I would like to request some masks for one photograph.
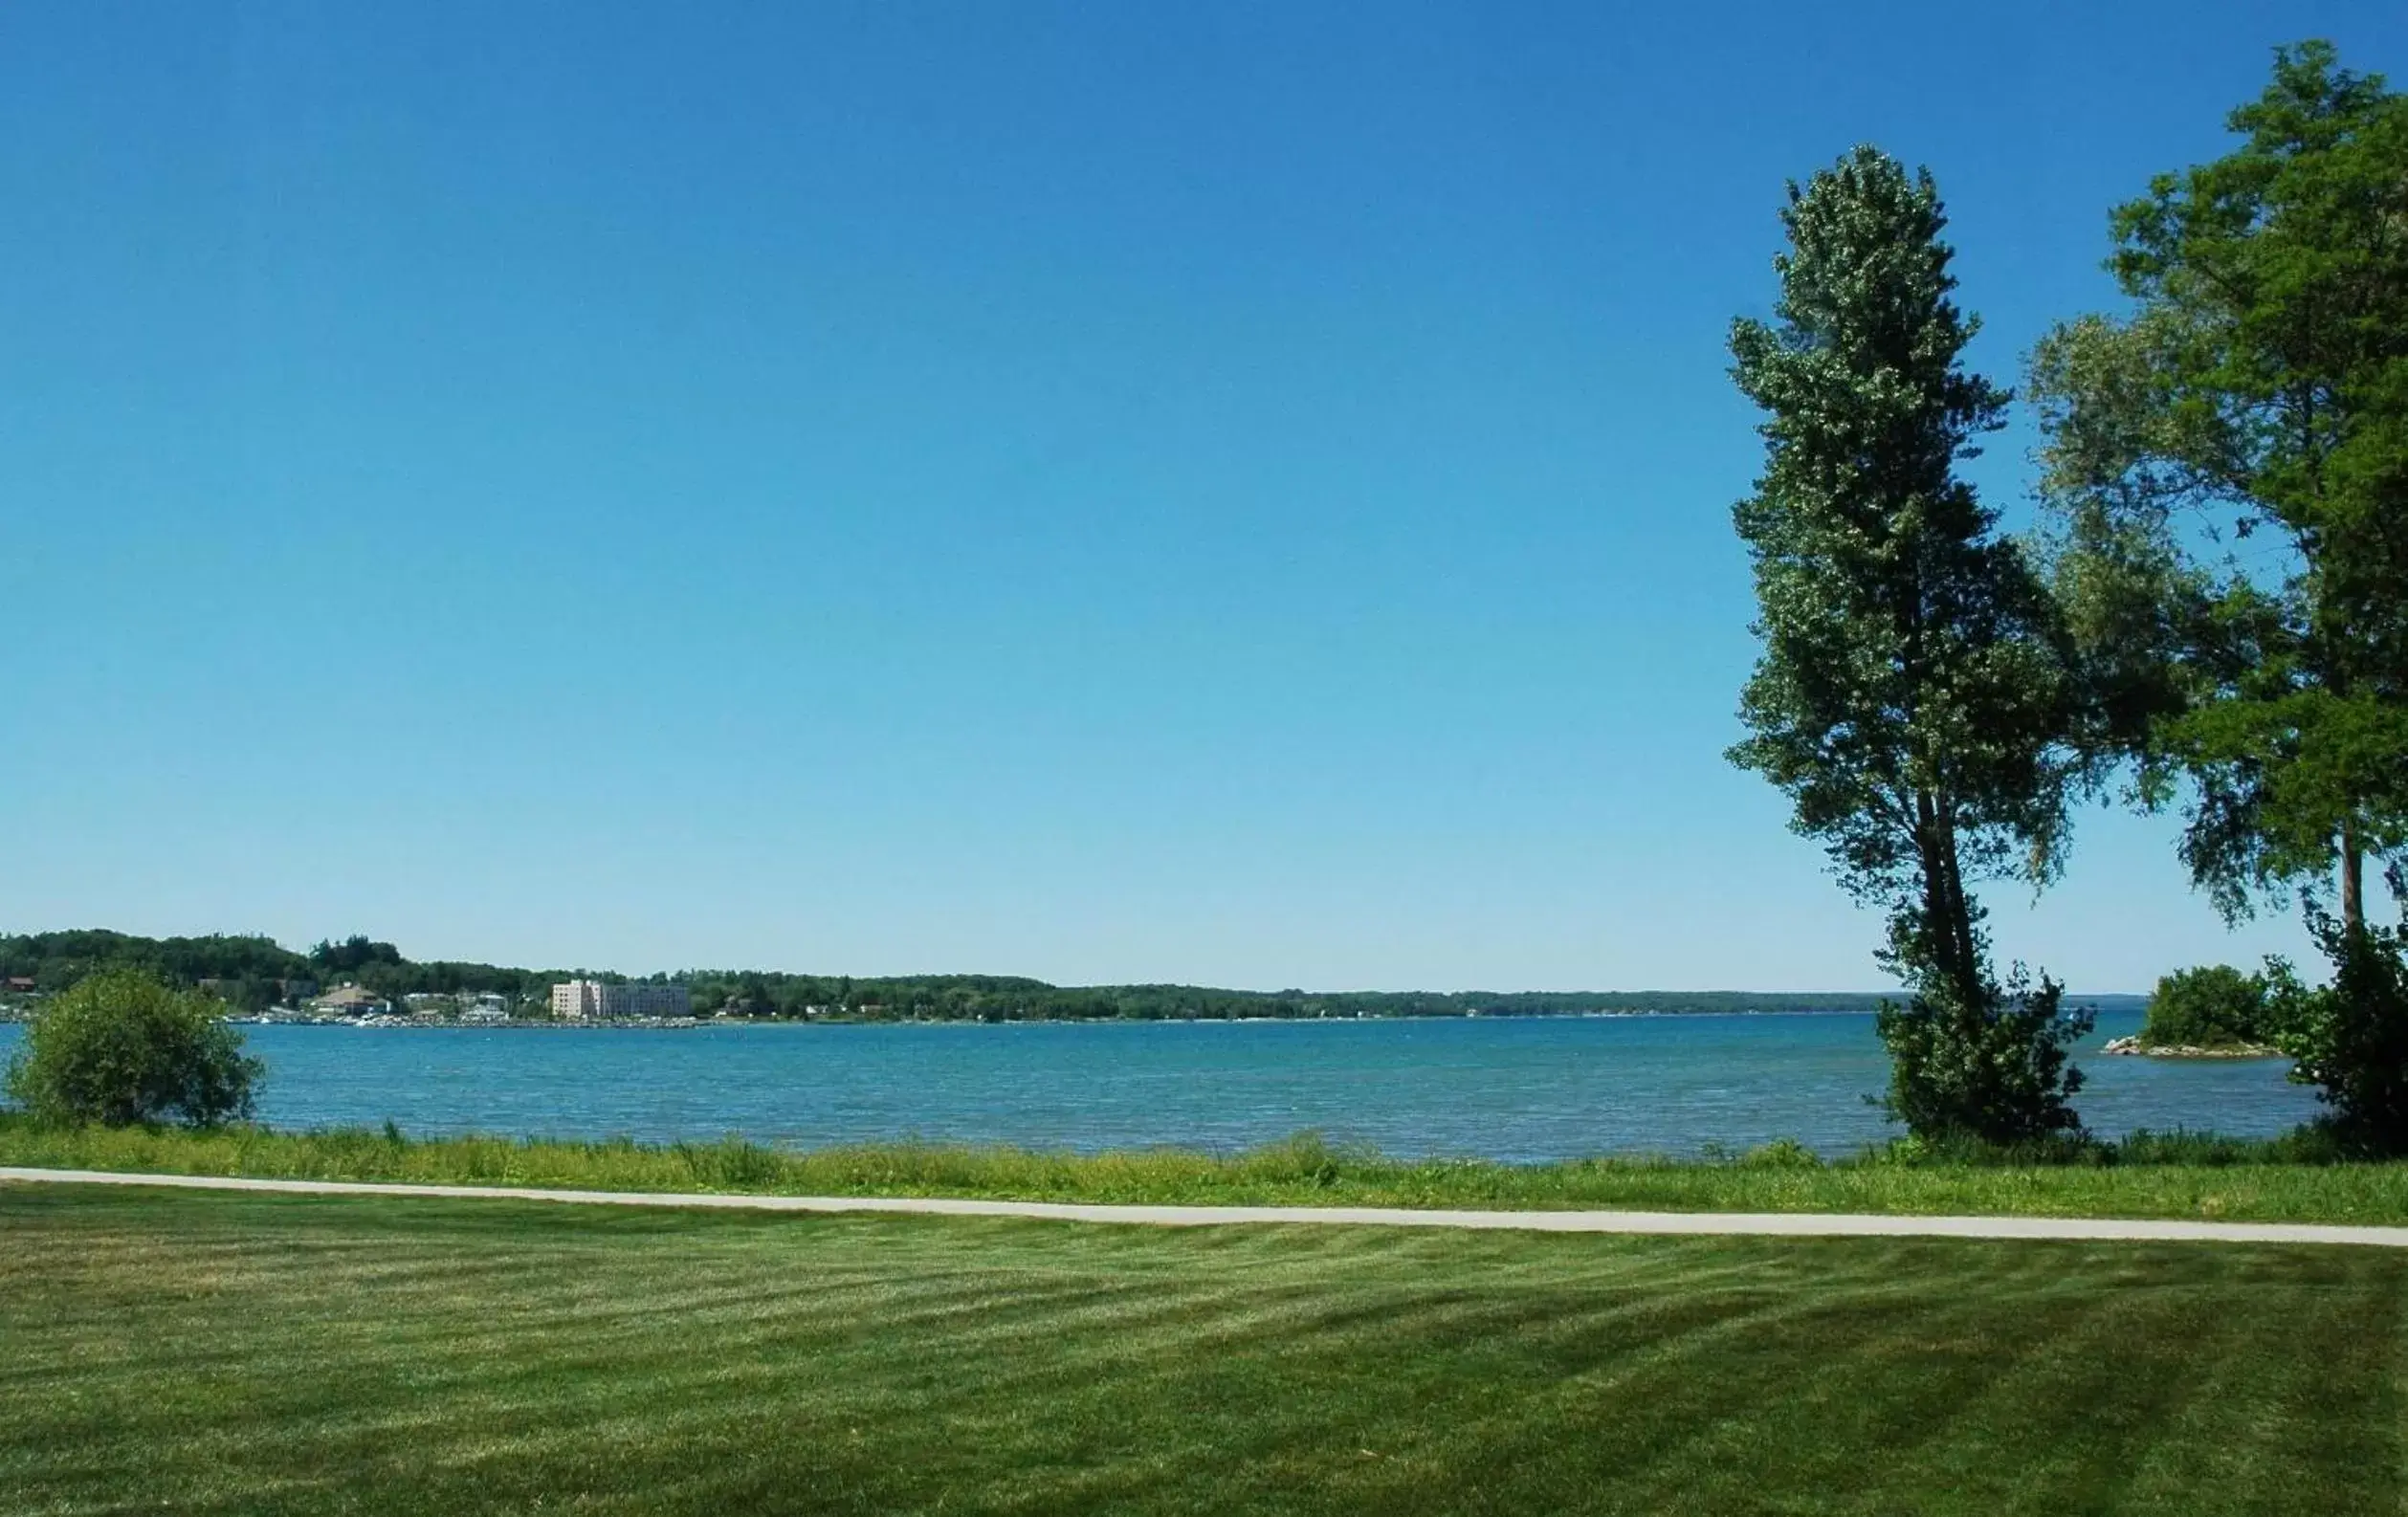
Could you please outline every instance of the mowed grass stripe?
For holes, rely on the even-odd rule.
[[[38,1513],[895,1511],[1042,1512],[1742,1512],[2397,1511],[2404,1271],[2389,1251],[1877,1240],[1668,1240],[1268,1227],[1165,1233],[974,1220],[569,1212],[545,1206],[22,1189],[0,1198],[0,1511]]]
[[[1932,1296],[1928,1277],[1911,1285],[1861,1267],[1900,1262],[1859,1257],[1845,1277],[1822,1289],[1791,1287],[1706,1304],[1722,1315],[1706,1330],[1667,1338],[1622,1361],[1608,1361],[1604,1398],[1569,1385],[1557,1418],[1528,1418],[1531,1459],[1548,1453],[1550,1421],[1578,1424],[1602,1404],[1618,1409],[1611,1430],[1626,1450],[1617,1472],[1641,1510],[1695,1498],[1704,1490],[1722,1489],[1725,1501],[1751,1490],[1748,1450],[1770,1439],[1792,1439],[1794,1490],[1811,1494],[1850,1485],[1862,1477],[1866,1454],[1887,1452],[1921,1418],[1951,1420],[1970,1387],[2006,1368],[1997,1355],[1917,1365],[1912,1375],[1900,1376],[1897,1349],[1911,1337],[1955,1335],[1960,1305]],[[1770,1344],[1800,1354],[1815,1371],[1753,1398],[1729,1394]],[[1834,1442],[1813,1434],[1834,1420],[1852,1426],[1855,1437]],[[1848,1341],[1845,1357],[1820,1348],[1836,1337]]]
[[[1916,1440],[1892,1443],[1891,1458],[1945,1460],[1959,1481],[1997,1502],[2030,1501],[2046,1490],[2081,1508],[2115,1504],[2140,1448],[2181,1403],[2207,1367],[2229,1350],[2180,1289],[2136,1287],[2085,1292],[2077,1282],[2051,1284],[2030,1294],[2036,1321],[1997,1356],[1997,1370],[1960,1396],[1939,1404],[1947,1418],[1926,1418]],[[2212,1479],[2201,1469],[2196,1483],[2212,1487]]]

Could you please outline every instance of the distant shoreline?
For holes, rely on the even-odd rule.
[[[552,1030],[597,1029],[674,1031],[735,1026],[1062,1025],[1174,1023],[1206,1024],[1579,1020],[1873,1015],[1883,998],[1879,993],[1800,993],[1793,1002],[1776,993],[1669,992],[1664,1005],[1523,1009],[1508,1005],[1384,1010],[1365,1008],[1322,1011],[1315,1014],[1172,1015],[930,1015],[924,1012],[892,1015],[828,1012],[808,1016],[719,1016],[557,1019],[538,1017],[465,1018],[451,1013],[427,1015],[390,1011],[352,1017],[304,1010],[233,1013],[225,1020],[238,1025],[348,1027],[366,1030],[400,1028]],[[2067,1003],[2112,1014],[2141,1012],[2147,998],[2131,992],[2066,997]],[[28,1023],[38,1011],[39,999],[0,1003],[0,1025]],[[1746,999],[1748,1004],[1684,1005],[1681,1000],[1724,996]]]
[[[1441,1022],[1481,1021],[1673,1020],[1736,1017],[1872,1016],[1873,1007],[1809,1005],[1791,1008],[1549,1011],[1465,1011],[1412,1013],[1359,1013],[1330,1016],[942,1018],[939,1017],[727,1017],[554,1020],[535,1018],[464,1020],[456,1018],[390,1015],[361,1018],[240,1015],[223,1019],[234,1025],[342,1027],[362,1030],[503,1030],[525,1031],[636,1030],[678,1031],[753,1027],[993,1026],[1332,1024],[1361,1022]],[[2141,997],[2108,996],[2094,999],[2135,1002],[2114,1010],[2139,1011]]]
[[[361,934],[297,952],[259,934],[154,937],[93,928],[0,934],[0,1019],[20,1017],[27,1003],[112,964],[139,968],[171,984],[217,994],[237,1016],[434,1015],[447,1022],[470,1010],[540,1021],[563,986],[582,987],[561,1011],[620,1011],[715,1020],[725,1011],[753,1020],[898,1022],[1286,1021],[1608,1014],[1699,1015],[1806,1011],[1867,1013],[1901,993],[1894,988],[1761,991],[1634,989],[1253,990],[1164,982],[1064,986],[1026,976],[967,973],[838,975],[689,966],[635,977],[591,966],[541,968],[409,957],[394,945]],[[2111,1010],[2140,1005],[2139,995],[2109,993],[2069,998]],[[610,986],[634,987],[625,1004],[613,1005]]]

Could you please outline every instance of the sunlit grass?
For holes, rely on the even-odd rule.
[[[667,1192],[712,1191],[845,1196],[933,1196],[1117,1202],[1999,1214],[2408,1223],[2408,1164],[2299,1162],[2331,1157],[2301,1139],[2273,1144],[2146,1137],[2054,1162],[2007,1162],[1998,1154],[1945,1157],[1893,1148],[1829,1164],[1790,1144],[1719,1160],[1602,1158],[1535,1166],[1467,1160],[1401,1160],[1326,1143],[1310,1133],[1229,1156],[1169,1149],[1090,1154],[1004,1147],[897,1143],[788,1152],[740,1140],[668,1145],[468,1137],[412,1139],[393,1130],[291,1133],[248,1127],[195,1133],[173,1129],[47,1129],[0,1113],[0,1163],[155,1173]]]
[[[1867,1240],[1652,1240],[1261,1227],[1173,1232],[977,1220],[696,1214],[461,1202],[0,1187],[0,1510],[23,1517],[143,1510],[191,1514],[752,1513],[2198,1513],[2398,1511],[2404,1260],[2390,1250]]]

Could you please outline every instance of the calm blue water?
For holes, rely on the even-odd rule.
[[[1884,1088],[1888,1066],[1868,1015],[1760,1016],[1210,1023],[708,1027],[690,1031],[246,1027],[250,1048],[270,1066],[260,1116],[279,1128],[395,1123],[410,1132],[708,1139],[730,1133],[792,1146],[917,1136],[1092,1150],[1164,1144],[1232,1150],[1309,1129],[1402,1155],[1441,1154],[1535,1160],[1613,1152],[1693,1153],[1715,1142],[1734,1149],[1790,1135],[1826,1153],[1844,1153],[1894,1132],[1861,1097]],[[2242,1135],[2274,1134],[2315,1113],[2312,1092],[2286,1083],[2279,1061],[2171,1062],[2091,1056],[2078,1110],[2101,1134],[2186,1126]],[[2090,1044],[2137,1029],[2138,1014],[2106,1017]],[[0,1025],[0,1059],[20,1031]]]

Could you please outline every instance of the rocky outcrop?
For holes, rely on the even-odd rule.
[[[2144,1043],[2138,1035],[2110,1039],[2101,1048],[2102,1053],[2165,1058],[2214,1059],[2283,1057],[2278,1049],[2263,1045],[2236,1044],[2208,1047],[2176,1044],[2162,1045]]]

